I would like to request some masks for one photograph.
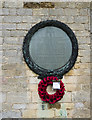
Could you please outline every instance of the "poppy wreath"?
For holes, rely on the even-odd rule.
[[[47,103],[53,104],[62,99],[64,94],[65,94],[64,90],[65,91],[64,85],[62,81],[60,81],[60,89],[57,89],[56,93],[52,94],[48,94],[48,92],[46,90],[48,85],[52,85],[53,84],[53,80],[49,79],[43,79],[43,81],[42,79],[38,85],[38,93],[42,101],[49,102]],[[58,80],[57,78],[56,80]]]

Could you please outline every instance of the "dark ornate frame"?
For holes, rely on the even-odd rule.
[[[74,33],[73,32],[67,25],[63,23],[56,20],[46,20],[48,21],[43,21],[33,26],[28,32],[24,39],[23,46],[23,56],[25,61],[31,70],[35,72],[35,73],[39,75],[38,79],[39,78],[42,79],[44,77],[51,76],[55,76],[59,78],[59,79],[63,77],[63,75],[67,73],[74,65],[76,61],[78,54],[78,43]],[[42,68],[35,63],[30,56],[29,49],[29,45],[31,38],[34,34],[36,32],[40,29],[45,27],[47,26],[52,26],[57,27],[63,30],[69,37],[71,41],[72,45],[72,54],[69,60],[64,66],[54,70],[49,70]]]

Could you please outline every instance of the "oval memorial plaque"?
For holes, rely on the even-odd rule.
[[[77,40],[72,30],[65,24],[55,20],[48,20],[39,23],[32,27],[27,34],[24,40],[23,47],[23,55],[26,62],[30,69],[41,76],[45,74],[46,75],[54,75],[59,77],[59,78],[69,71],[73,66],[76,60],[78,53],[78,45]]]
[[[30,55],[35,63],[41,67],[46,69],[51,70],[57,69],[63,66],[67,63],[70,58],[72,54],[72,44],[70,39],[66,33],[62,30],[60,28],[54,27],[52,27],[48,26],[50,27],[45,27],[41,29],[38,30],[32,37],[29,44],[29,49]]]

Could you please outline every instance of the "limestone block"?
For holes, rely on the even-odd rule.
[[[2,5],[4,9],[5,8],[22,8],[23,6],[23,2],[21,1],[9,1],[11,2],[7,1],[4,1]]]
[[[37,16],[23,16],[22,21],[24,23],[29,23],[31,27],[32,23],[36,23],[35,24],[41,21],[41,18],[43,17],[44,19],[45,16],[41,16],[41,17]]]
[[[89,17],[87,16],[78,16],[74,18],[74,21],[77,23],[88,23],[89,21]]]
[[[41,80],[36,77],[29,77],[29,83],[32,84],[36,84],[40,82]]]
[[[32,15],[32,9],[29,9],[25,8],[27,9],[24,8],[22,9],[17,9],[16,11],[17,15],[24,16],[30,15],[28,16]]]
[[[77,31],[84,30],[84,25],[82,24],[75,23],[71,24],[68,24],[68,25],[72,30]]]
[[[14,31],[10,31],[10,36],[13,37],[24,37],[27,33],[27,31],[25,30],[20,30],[22,31],[18,30],[12,30]],[[20,45],[21,43],[22,42],[23,45],[22,38],[20,42],[19,40]]]
[[[29,30],[31,26],[32,25],[26,24],[22,24],[24,23],[20,24],[22,23],[18,24],[17,25],[16,29],[23,30]]]
[[[27,109],[30,110],[34,110],[38,109],[38,104],[36,103],[31,103],[27,105]]]
[[[60,9],[56,8],[57,9],[54,8],[52,9],[48,9],[50,10],[49,13],[50,16],[61,16],[65,15],[64,10],[65,9],[59,8]]]
[[[6,8],[2,8],[2,11],[3,15],[9,15],[9,9]]]
[[[71,99],[72,95],[71,97],[71,92],[65,92],[65,95],[63,97],[59,102],[68,103],[66,102],[71,102],[72,98]]]
[[[70,1],[68,7],[71,8],[75,8],[76,7],[76,3],[74,2],[71,3]]]
[[[65,87],[66,91],[70,92],[75,91],[80,91],[81,89],[81,85],[77,84],[65,84]]]
[[[53,118],[54,116],[54,110],[37,110],[37,117],[40,118]]]
[[[9,15],[16,15],[16,8],[14,9],[8,9],[9,11]]]
[[[73,118],[90,118],[90,110],[88,109],[74,109],[73,114]]]
[[[26,104],[13,104],[12,108],[14,109],[18,109],[16,110],[21,109],[25,109],[26,108]]]
[[[17,56],[17,51],[15,50],[10,50],[8,51],[4,51],[3,55],[4,53],[4,56],[8,57],[11,56]]]
[[[38,110],[34,110],[30,109],[31,110],[26,110],[21,113],[23,113],[22,117],[25,118],[36,118],[37,117],[36,112]]]
[[[90,84],[83,84],[82,86],[82,90],[86,91],[90,91]]]
[[[28,87],[30,91],[37,91],[38,93],[38,84],[35,84],[31,83]]]
[[[86,16],[88,15],[88,9],[86,8],[84,9],[80,9],[79,14],[79,15]]]
[[[75,7],[79,9],[84,8],[89,8],[90,6],[90,2],[76,2],[75,6],[76,5]]]
[[[84,108],[84,104],[81,102],[77,103],[75,103],[75,108]]]
[[[57,19],[62,22],[64,23],[69,21],[67,17],[65,16],[57,16],[56,19]],[[53,15],[53,19],[55,19],[55,15],[54,17]],[[71,21],[72,21],[72,20],[71,19]]]
[[[29,103],[31,100],[31,93],[29,94],[26,92],[8,92],[7,95],[7,102],[10,103],[21,103],[19,104],[25,103]]]
[[[12,104],[4,103],[2,103],[2,110],[6,111],[10,111],[12,108]]]
[[[3,22],[8,23],[17,23],[22,22],[22,17],[20,16],[4,16],[3,21]]]
[[[3,24],[2,25],[2,29],[7,30],[16,30],[16,24],[13,24],[5,23]]]
[[[83,102],[91,100],[90,99],[90,93],[88,92],[83,91],[79,91],[77,92],[73,92],[72,95],[72,101],[75,102]]]
[[[71,23],[72,25],[75,21],[74,22],[74,17],[72,15],[71,17],[67,17],[67,23],[70,24]],[[75,25],[74,24],[74,26],[75,26]],[[74,30],[74,29],[73,28],[73,30]]]
[[[48,14],[49,10],[47,8],[43,8],[45,9],[41,8],[39,9],[33,9],[33,16],[37,16],[44,15],[49,15],[49,12]]]
[[[90,33],[91,32],[86,31],[82,30],[84,31],[75,31],[75,35],[78,37],[84,37],[84,35],[85,33],[85,37],[89,37]]]
[[[65,108],[66,110],[70,110],[74,108],[74,103],[62,103],[61,101],[61,109]]]
[[[34,103],[38,103],[42,102],[38,94],[38,92],[34,91],[32,93],[32,102]]]
[[[33,71],[29,70],[26,70],[26,74],[29,78],[30,76],[30,82],[31,80],[31,76],[33,80],[34,79],[38,79],[37,78],[33,78],[33,77],[37,77],[37,73],[36,75]]]
[[[2,35],[0,31],[0,36],[3,36],[10,37],[10,31],[6,30],[2,30]]]
[[[66,118],[67,117],[67,113],[66,109],[62,109],[58,110],[56,108],[55,113],[55,117],[58,118]]]
[[[55,8],[67,8],[69,6],[69,2],[55,2]]]
[[[1,97],[2,102],[6,102],[6,97],[7,97],[5,92],[2,93],[2,99]]]
[[[6,111],[2,112],[2,118],[21,118],[21,112],[19,111],[15,111],[9,110],[11,111]]]
[[[75,16],[79,15],[79,10],[75,8],[75,9],[66,8],[65,10],[64,8],[65,14],[66,15],[71,16]]]

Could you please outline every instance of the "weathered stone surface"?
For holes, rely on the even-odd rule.
[[[17,56],[17,51],[15,50],[10,50],[8,51],[4,51],[3,55],[7,57],[13,56]]]
[[[90,101],[92,101],[90,98],[90,77],[91,73],[90,71],[91,67],[90,60],[90,51],[91,47],[90,42],[90,3],[86,2],[46,2],[34,3],[19,1],[14,2],[12,1],[6,1],[1,5],[0,3],[1,8],[3,4],[3,8],[0,10],[0,15],[4,15],[0,17],[0,48],[0,56],[2,56],[2,59],[0,59],[0,67],[2,62],[3,63],[2,68],[2,72],[0,72],[0,76],[2,76],[3,74],[3,78],[0,77],[2,85],[2,87],[3,99],[0,99],[0,103],[2,102],[3,117],[16,118],[54,118],[85,118],[90,117]],[[29,29],[37,23],[44,20],[57,20],[62,22],[66,24],[72,29],[75,34],[78,41],[79,48],[78,53],[78,57],[76,63],[72,69],[65,75],[63,77],[62,81],[64,82],[65,88],[66,89],[64,97],[57,103],[53,105],[53,106],[45,102],[42,102],[38,94],[38,85],[41,80],[42,79],[37,79],[38,75],[31,71],[27,65],[26,64],[23,57],[22,48],[24,37],[27,33]],[[48,87],[47,91],[50,93],[51,91],[51,87]],[[2,24],[3,21],[3,26]]]
[[[58,2],[55,2],[55,8],[66,8],[70,5],[69,4],[68,2],[60,2],[62,3]]]
[[[15,64],[17,63],[13,64],[12,63],[10,64],[6,64],[2,65],[2,69],[5,70],[12,70],[10,69],[15,70],[16,70],[19,71],[17,70],[24,72],[21,70],[25,70],[25,66],[22,65],[24,64]],[[16,67],[15,68],[15,66],[16,66]],[[21,69],[20,70],[20,68],[21,68]]]
[[[65,10],[64,8],[65,14],[65,15],[72,16],[80,15],[79,14],[79,10],[75,8],[76,9],[72,9],[66,8]]]
[[[3,36],[10,37],[10,31],[6,30],[2,30],[2,35],[0,31],[0,36]]]
[[[36,118],[38,116],[36,114],[37,110],[34,110],[31,109],[23,111],[23,116],[21,117],[26,118]]]
[[[4,40],[5,43],[10,45],[15,44],[13,45],[19,44],[19,41],[17,37],[5,37]]]
[[[26,35],[27,31],[25,30],[26,31],[22,30],[24,31],[16,30],[12,30],[14,31],[10,31],[10,36],[13,37],[24,37]],[[23,43],[23,42],[20,44],[22,45]],[[22,41],[22,38],[21,40]],[[19,42],[20,42],[20,41],[19,40]]]
[[[67,111],[64,109],[57,110],[56,108],[55,113],[55,117],[58,118],[66,118],[67,116]]]
[[[75,103],[75,108],[84,108],[84,104],[80,102],[81,103]]]
[[[22,17],[20,16],[4,16],[3,21],[3,22],[8,23],[17,23],[22,22]]]
[[[84,30],[84,25],[82,24],[75,23],[73,24],[68,24],[71,29],[75,31],[82,30]]]
[[[79,14],[80,15],[87,16],[88,14],[88,9],[87,8],[85,9],[80,9]]]
[[[74,108],[74,103],[61,103],[61,109],[65,108],[66,110],[70,110]]]
[[[89,21],[88,16],[78,16],[74,18],[74,20],[76,23],[88,23]],[[82,24],[78,24],[80,25]]]
[[[2,117],[5,118],[20,118],[21,116],[21,112],[19,111],[15,111],[9,110],[11,111],[6,111],[2,112]]]
[[[36,103],[31,103],[27,105],[27,109],[34,110],[38,109],[38,104]],[[42,109],[42,108],[41,107],[41,109]]]
[[[7,24],[4,23],[2,26],[2,29],[7,30],[16,30],[16,24],[11,24],[7,23],[9,24],[5,23]]]
[[[31,93],[29,94],[26,92],[8,92],[7,95],[7,101],[8,105],[10,103],[21,103],[19,104],[24,103],[29,103],[31,100]]]
[[[5,8],[3,8],[2,11],[3,15],[9,15],[9,9]]]
[[[81,89],[81,85],[77,84],[65,84],[65,87],[66,91],[70,92],[75,91],[80,91]]]
[[[35,79],[37,82],[37,74],[36,74],[32,71],[31,70],[27,70],[26,73],[27,76],[30,77],[30,84],[32,80],[33,81],[35,81],[31,79]]]
[[[82,90],[86,91],[90,91],[90,84],[83,84],[82,86]]]
[[[18,80],[19,81],[15,82],[14,81],[15,80],[17,79],[13,79],[12,78],[13,82],[9,83],[8,82],[7,80],[2,83],[2,88],[3,86],[2,90],[5,92],[12,92],[10,91],[20,92],[24,91],[25,93],[27,90],[26,86],[27,88],[27,83],[26,82],[22,83]]]
[[[76,92],[73,92],[72,95],[72,101],[75,102],[83,102],[91,100],[90,99],[90,92],[80,91]]]
[[[18,109],[16,110],[21,109],[25,109],[27,105],[25,104],[13,104],[12,108],[14,109]]]
[[[21,1],[17,1],[19,2],[15,1],[9,1],[11,2],[7,1],[4,1],[2,5],[3,8],[22,8],[23,6],[23,2]]]
[[[33,9],[33,14],[34,16],[43,15],[49,15],[48,10],[49,9],[43,8],[45,9],[39,8],[41,9]]]
[[[31,85],[30,83],[28,87],[30,91],[37,91],[38,93],[38,84],[35,84],[31,83]]]
[[[3,92],[2,95],[1,101],[3,102],[7,102],[6,101],[7,96],[5,92]]]
[[[55,103],[54,105],[48,104],[48,109],[54,109],[52,108],[56,109],[60,109],[61,108],[61,104],[59,103]]]
[[[84,33],[86,38],[87,37],[91,34],[89,33],[91,32],[87,31],[82,30],[84,31],[75,31],[75,35],[78,37],[84,37]]]
[[[36,2],[24,2],[23,4],[23,8],[34,8],[32,9],[39,8],[54,8],[54,6],[55,6],[53,2],[38,2],[40,3]]]
[[[33,91],[32,94],[32,102],[35,103],[40,103],[41,101],[40,96],[39,98],[38,92]]]
[[[67,17],[65,16],[57,16],[56,20],[58,18],[59,21],[64,22],[64,23],[69,21]],[[55,16],[53,16],[53,19],[55,19]],[[51,18],[52,18],[52,17],[51,16]],[[71,19],[71,21],[72,21],[72,20]]]
[[[68,103],[66,102],[71,102],[72,99],[71,92],[65,92],[65,94],[61,100],[58,102]]]
[[[17,71],[19,70],[11,70],[13,71],[9,70],[4,70],[3,73],[4,76],[8,77],[21,76],[25,76],[25,72],[21,70]]]
[[[63,15],[61,16],[65,15],[64,10],[61,8],[58,9],[57,7],[57,9],[53,8],[54,9],[50,9],[49,14],[49,15],[53,16],[54,15],[55,16],[56,15],[60,16]]]
[[[73,114],[73,110],[67,110],[67,116],[68,118],[72,118]]]
[[[90,118],[90,110],[88,109],[74,109],[73,114],[73,118],[81,118],[85,117],[86,118]]]
[[[53,118],[54,116],[54,110],[37,110],[37,117],[40,118]]]
[[[13,44],[15,45],[11,44],[12,45],[5,43],[4,42],[2,50],[3,49],[4,50],[8,49],[6,50],[21,50],[22,48],[22,46],[21,45],[17,45]]]
[[[17,25],[16,29],[23,30],[29,30],[30,29],[30,25],[29,24],[25,24],[24,23],[20,24],[17,24]]]
[[[28,16],[32,15],[32,9],[17,9],[16,12],[16,14],[21,16],[25,16],[30,15]]]
[[[9,15],[16,15],[16,9],[9,9]]]
[[[80,9],[83,8],[89,8],[90,6],[90,2],[76,2],[75,6],[76,5],[75,7]]]

